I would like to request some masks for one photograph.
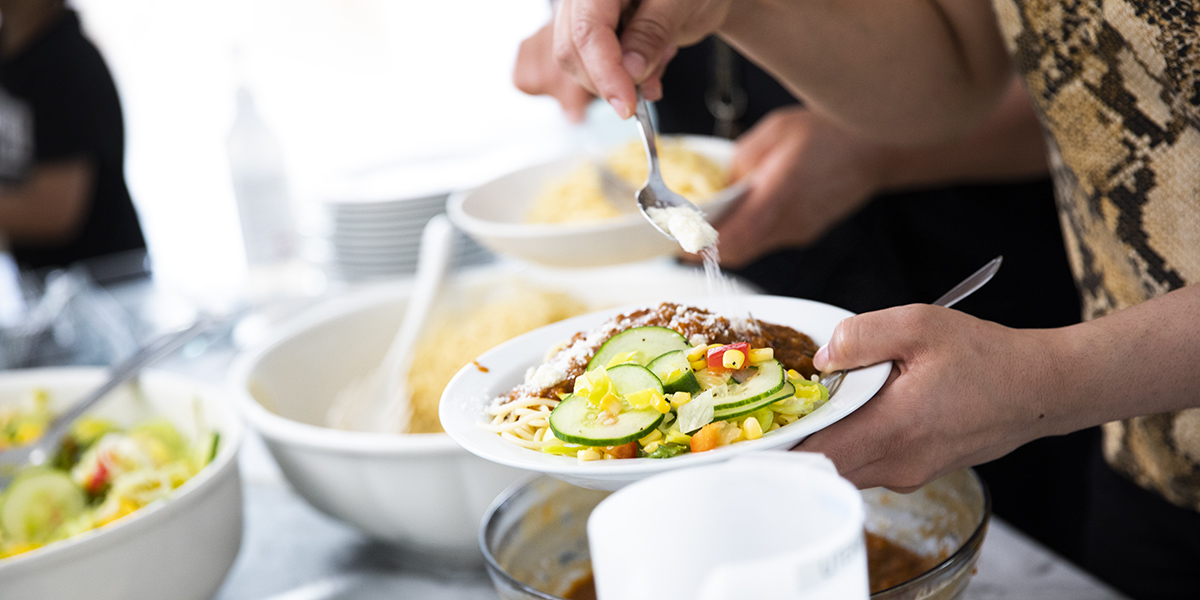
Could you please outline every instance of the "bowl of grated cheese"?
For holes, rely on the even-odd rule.
[[[634,141],[609,149],[602,161],[622,190],[607,196],[597,158],[584,155],[569,157],[515,171],[475,188],[450,195],[446,211],[456,226],[493,252],[548,266],[565,268],[607,266],[642,261],[678,253],[679,245],[656,230],[638,211],[634,194],[646,181],[647,161],[639,141]],[[729,182],[734,145],[730,140],[706,136],[665,136],[659,146],[661,169],[667,185],[696,204],[710,221],[716,221],[747,189],[747,181]]]

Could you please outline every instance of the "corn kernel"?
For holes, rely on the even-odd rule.
[[[578,451],[577,456],[578,460],[583,461],[593,461],[602,459],[602,453],[594,449],[590,448],[589,449]]]
[[[707,366],[707,361],[703,359],[699,360],[693,361],[690,364],[692,370],[697,372],[704,370]]]
[[[651,453],[655,451],[658,447],[660,445],[658,441],[654,441],[646,445],[644,449],[646,453]]]
[[[788,379],[794,381],[799,381],[804,379],[797,371],[793,369],[789,369],[786,374]]]
[[[706,346],[706,352],[708,350],[722,347],[725,344],[717,343],[711,343]]]
[[[615,354],[606,366],[607,367],[612,367],[621,364],[631,362],[637,362],[637,356],[639,355],[639,351],[634,350]]]
[[[660,396],[654,403],[654,407],[662,414],[667,414],[670,410],[670,405],[665,399]]]
[[[747,358],[751,365],[757,365],[774,359],[774,353],[773,348],[754,348],[749,351]]]
[[[685,391],[679,391],[672,394],[670,400],[670,404],[677,409],[691,401],[691,394]]]
[[[763,434],[760,424],[755,417],[752,416],[745,419],[742,424],[742,428],[745,438],[749,440],[752,440],[761,438]]]
[[[745,365],[746,355],[740,351],[735,349],[730,349],[725,351],[722,357],[722,366],[728,369],[735,370],[741,369]]]
[[[688,361],[693,363],[697,361],[705,358],[708,348],[709,347],[701,345],[693,347],[687,352],[686,356]]]

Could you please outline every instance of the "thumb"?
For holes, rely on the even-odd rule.
[[[829,342],[820,348],[813,357],[814,367],[823,372],[847,369],[876,364],[888,360],[899,360],[908,355],[917,337],[910,325],[914,314],[922,308],[919,304],[854,315],[844,319],[836,326]]]
[[[640,84],[661,68],[672,55],[676,45],[677,32],[687,16],[689,4],[681,2],[652,2],[648,1],[640,4],[628,22],[621,36],[622,64],[636,84]]]

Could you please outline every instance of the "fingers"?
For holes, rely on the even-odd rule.
[[[926,305],[909,305],[856,315],[843,320],[836,326],[829,342],[819,349],[813,358],[814,367],[825,372],[871,365],[886,361],[908,357],[924,332],[936,327],[936,320],[943,309]]]
[[[614,1],[599,2],[565,2],[561,5],[555,20],[554,54],[560,65],[584,86],[608,102],[622,119],[628,118],[633,115],[636,98],[634,83],[624,65],[622,49],[616,35],[620,17],[620,5]]]
[[[553,38],[553,23],[548,23],[521,43],[513,73],[513,82],[516,88],[525,93],[532,95],[549,95],[558,100],[566,117],[572,122],[579,123],[585,119],[587,108],[594,96],[582,87],[555,62],[552,54]]]

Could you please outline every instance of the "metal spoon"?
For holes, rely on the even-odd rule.
[[[206,331],[216,323],[212,318],[203,317],[184,330],[163,335],[114,368],[108,380],[70,408],[53,419],[40,437],[31,444],[0,452],[0,489],[4,489],[20,467],[45,465],[59,445],[61,439],[69,430],[73,422],[114,389],[135,376],[145,367],[177,350],[201,333]]]
[[[974,273],[937,299],[932,304],[936,306],[950,307],[967,297],[987,283],[995,275],[1002,263],[1002,256],[998,256],[990,261]],[[845,369],[828,373],[821,378],[821,382],[828,390],[830,397],[834,395],[841,385],[847,372]]]
[[[686,251],[695,252],[716,242],[717,235],[715,230],[704,218],[704,213],[684,197],[668,188],[662,178],[659,163],[655,138],[656,134],[650,119],[648,103],[639,90],[637,94],[636,118],[648,159],[648,175],[646,183],[637,193],[637,200],[640,211],[653,226],[669,238],[681,243]],[[694,241],[690,235],[685,239],[679,239],[680,229],[675,226],[680,216],[684,217],[688,229],[696,228],[703,231]],[[672,222],[668,225],[668,214]],[[684,212],[691,210],[694,215]]]

